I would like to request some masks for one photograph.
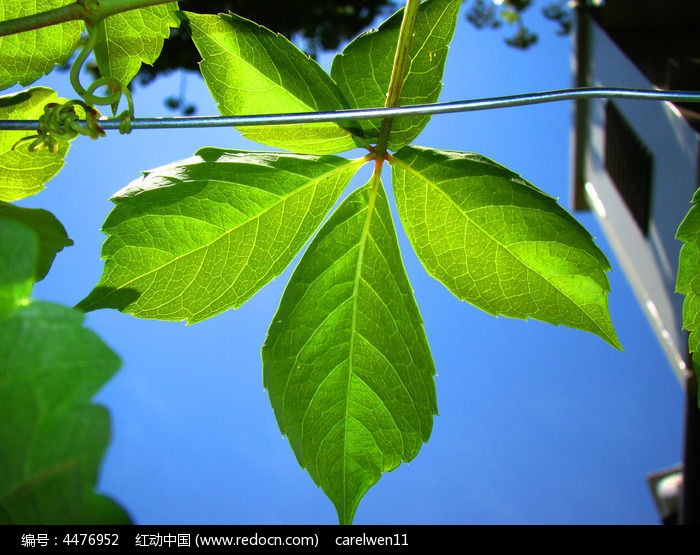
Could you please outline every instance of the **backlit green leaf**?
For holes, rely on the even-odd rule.
[[[65,228],[52,213],[45,210],[24,208],[11,204],[0,202],[0,219],[17,221],[29,227],[36,235],[38,239],[38,255],[36,259],[36,267],[33,277],[35,281],[39,281],[45,277],[49,270],[56,254],[64,248],[73,244],[72,240],[68,238]]]
[[[90,400],[119,367],[119,359],[94,333],[82,326],[84,315],[66,307],[36,301],[0,319],[0,487],[0,524],[126,524],[130,519],[111,499],[95,493],[99,466],[110,437],[109,415],[104,408],[91,404]],[[34,261],[30,259],[29,266],[33,269]]]
[[[128,523],[128,518],[122,509],[109,499],[94,492],[100,460],[110,438],[109,419],[106,409],[90,404],[91,399],[119,367],[119,359],[92,332],[82,327],[83,315],[70,308],[29,300],[37,262],[38,241],[36,233],[17,219],[6,219],[0,215],[0,470],[0,524],[55,524]]]
[[[192,158],[150,171],[114,196],[115,207],[102,228],[108,236],[103,247],[104,273],[98,285],[79,306],[85,310],[111,307],[145,318],[197,322],[233,307],[238,307],[282,271],[311,236],[340,195],[363,160],[352,161],[332,156],[311,156],[262,152],[244,152],[205,148]]]
[[[0,131],[0,201],[15,201],[35,194],[44,189],[44,184],[57,174],[64,165],[64,159],[69,149],[69,141],[59,140],[58,152],[52,153],[46,148],[32,153],[28,151],[29,141],[24,141],[13,148],[19,140],[33,134],[27,131]],[[44,106],[51,102],[62,102],[53,90],[43,87],[34,87],[18,93],[0,96],[0,119],[17,120],[36,120],[44,113]]]
[[[199,67],[222,115],[244,115],[296,113],[345,109],[346,103],[334,82],[315,61],[303,53],[285,38],[234,14],[213,16],[186,13],[192,29],[192,38],[203,59]],[[257,142],[302,153],[327,154],[345,151],[357,146],[350,132],[331,122],[314,124],[240,127],[240,131],[248,138]]]
[[[27,300],[33,288],[35,268],[35,264],[39,247],[37,236],[32,230],[22,223],[4,218],[0,215],[0,318],[12,312]]]
[[[685,296],[683,307],[683,328],[690,332],[688,343],[689,352],[693,354],[693,364],[696,374],[700,379],[700,226],[700,211],[697,206],[700,201],[700,192],[696,192],[693,199],[693,205],[679,227],[676,237],[684,243],[680,251],[676,290]]]
[[[101,75],[114,77],[124,85],[128,84],[140,69],[142,63],[152,64],[160,54],[164,41],[169,35],[171,27],[178,27],[179,21],[175,14],[178,8],[176,2],[119,13],[104,19],[99,24],[103,32],[99,37],[94,52]]]
[[[402,8],[378,28],[361,35],[348,45],[333,61],[331,75],[353,108],[367,108],[384,106],[392,72],[393,64],[403,13]],[[441,81],[448,49],[455,28],[461,0],[429,0],[421,4],[410,49],[410,61],[398,105],[409,105],[431,103],[437,101],[442,85]],[[388,145],[389,149],[397,149],[408,144],[417,137],[429,120],[430,116],[394,118]],[[381,120],[376,119],[361,122],[362,135],[371,141],[379,136]]]
[[[393,185],[400,216],[409,238],[424,267],[456,296],[490,313],[519,318],[533,318],[555,324],[561,324],[595,333],[616,347],[620,346],[610,319],[607,302],[609,264],[586,230],[553,199],[511,171],[479,155],[406,147],[395,154],[393,161]]]
[[[40,77],[50,72],[55,66],[65,63],[71,55],[78,43],[84,24],[80,21],[71,21],[36,30],[0,37],[0,91],[17,83],[24,86],[31,83]],[[72,0],[3,0],[0,4],[0,21],[14,19],[42,12],[72,3]]]
[[[287,436],[299,462],[334,503],[340,523],[351,523],[362,496],[386,472],[413,458],[430,435],[436,403],[433,379],[434,368],[419,312],[404,270],[386,197],[379,183],[378,192],[367,185],[353,192],[334,213],[311,244],[291,278],[272,323],[262,352],[264,379],[280,428]]]

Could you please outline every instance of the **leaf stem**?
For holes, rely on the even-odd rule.
[[[395,107],[398,103],[410,59],[410,49],[421,0],[407,0],[400,29],[389,86],[385,103],[386,108]],[[378,160],[383,160],[386,153],[393,118],[388,117],[383,119],[375,151]]]
[[[43,12],[5,21],[0,21],[0,37],[38,29],[75,20],[96,21],[121,12],[172,2],[172,0],[78,0],[71,4]]]

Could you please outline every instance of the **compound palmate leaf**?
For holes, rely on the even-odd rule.
[[[119,367],[119,359],[96,335],[82,326],[84,315],[70,308],[29,300],[36,265],[37,237],[31,229],[18,221],[0,218],[0,371],[0,520],[0,524],[55,524],[128,523],[129,519],[122,509],[111,500],[94,492],[99,465],[110,436],[109,415],[105,409],[91,404],[90,400]]]
[[[393,68],[393,53],[396,49],[404,10],[402,8],[378,28],[361,35],[348,45],[333,61],[331,75],[353,108],[367,108],[384,106]],[[410,48],[410,60],[397,105],[427,104],[437,101],[442,85],[441,81],[449,45],[456,26],[461,0],[428,0],[420,5]],[[388,145],[389,149],[397,149],[408,144],[417,137],[429,120],[429,116],[397,118],[393,121]],[[382,124],[381,120],[368,120],[360,122],[363,136],[369,140],[377,140]]]
[[[676,237],[684,243],[680,251],[676,290],[685,296],[683,307],[683,328],[690,332],[688,343],[689,352],[693,354],[693,364],[696,374],[700,379],[700,226],[700,211],[697,206],[700,201],[700,190],[693,197],[693,205],[679,227]]]
[[[0,91],[15,84],[28,85],[43,75],[48,73],[56,66],[66,62],[79,42],[83,21],[69,21],[64,23],[31,31],[0,37]],[[0,22],[43,12],[70,4],[71,0],[1,0],[0,5]]]
[[[179,19],[174,15],[178,8],[177,1],[166,4],[127,11],[102,19],[97,25],[101,27],[95,47],[95,56],[101,75],[114,77],[126,86],[139,70],[142,63],[152,64],[161,52],[164,40],[169,36],[170,28],[179,26]]]
[[[28,151],[30,141],[17,142],[33,133],[25,131],[1,131],[0,136],[0,201],[15,201],[35,194],[43,190],[44,184],[57,174],[64,165],[64,159],[69,149],[69,141],[59,140],[57,152],[51,152],[47,149],[32,152]],[[43,115],[45,104],[52,102],[61,102],[54,90],[43,87],[34,87],[14,94],[0,96],[0,119],[17,120],[34,120]]]
[[[430,434],[436,407],[433,364],[419,313],[403,267],[389,207],[379,181],[377,191],[368,185],[353,192],[336,210],[309,247],[288,284],[262,350],[264,381],[282,433],[287,435],[298,460],[335,505],[340,523],[351,523],[363,494],[385,473],[414,458]]]
[[[102,227],[108,237],[103,246],[104,273],[96,288],[79,305],[83,310],[111,307],[145,318],[197,322],[233,307],[238,307],[283,270],[314,232],[364,160],[348,160],[340,157],[261,152],[247,152],[205,148],[192,158],[150,171],[114,196],[115,207]]]
[[[347,108],[347,103],[333,81],[315,61],[302,52],[285,38],[235,14],[205,15],[186,13],[192,32],[192,38],[203,59],[200,65],[202,75],[222,115],[247,115],[293,113],[336,110]],[[240,131],[248,138],[260,143],[301,153],[330,154],[346,151],[356,147],[357,143],[352,134],[337,124],[328,122],[300,125],[282,125],[241,127]]]
[[[620,345],[610,320],[607,302],[609,263],[586,230],[551,197],[540,191],[513,172],[480,155],[405,146],[392,159],[394,190],[400,217],[417,255],[428,272],[444,284],[455,295],[490,313],[519,318],[533,318],[555,324],[561,324],[595,333],[616,347]]]

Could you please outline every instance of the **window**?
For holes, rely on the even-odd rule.
[[[642,232],[647,235],[648,231],[650,211],[653,164],[653,156],[628,123],[613,102],[607,101],[606,105],[605,144],[604,159],[606,171],[611,178]]]

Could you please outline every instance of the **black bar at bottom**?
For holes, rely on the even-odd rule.
[[[686,386],[686,405],[683,471],[683,490],[680,517],[680,524],[700,524],[700,410],[698,406],[698,384],[694,375],[689,375]]]

